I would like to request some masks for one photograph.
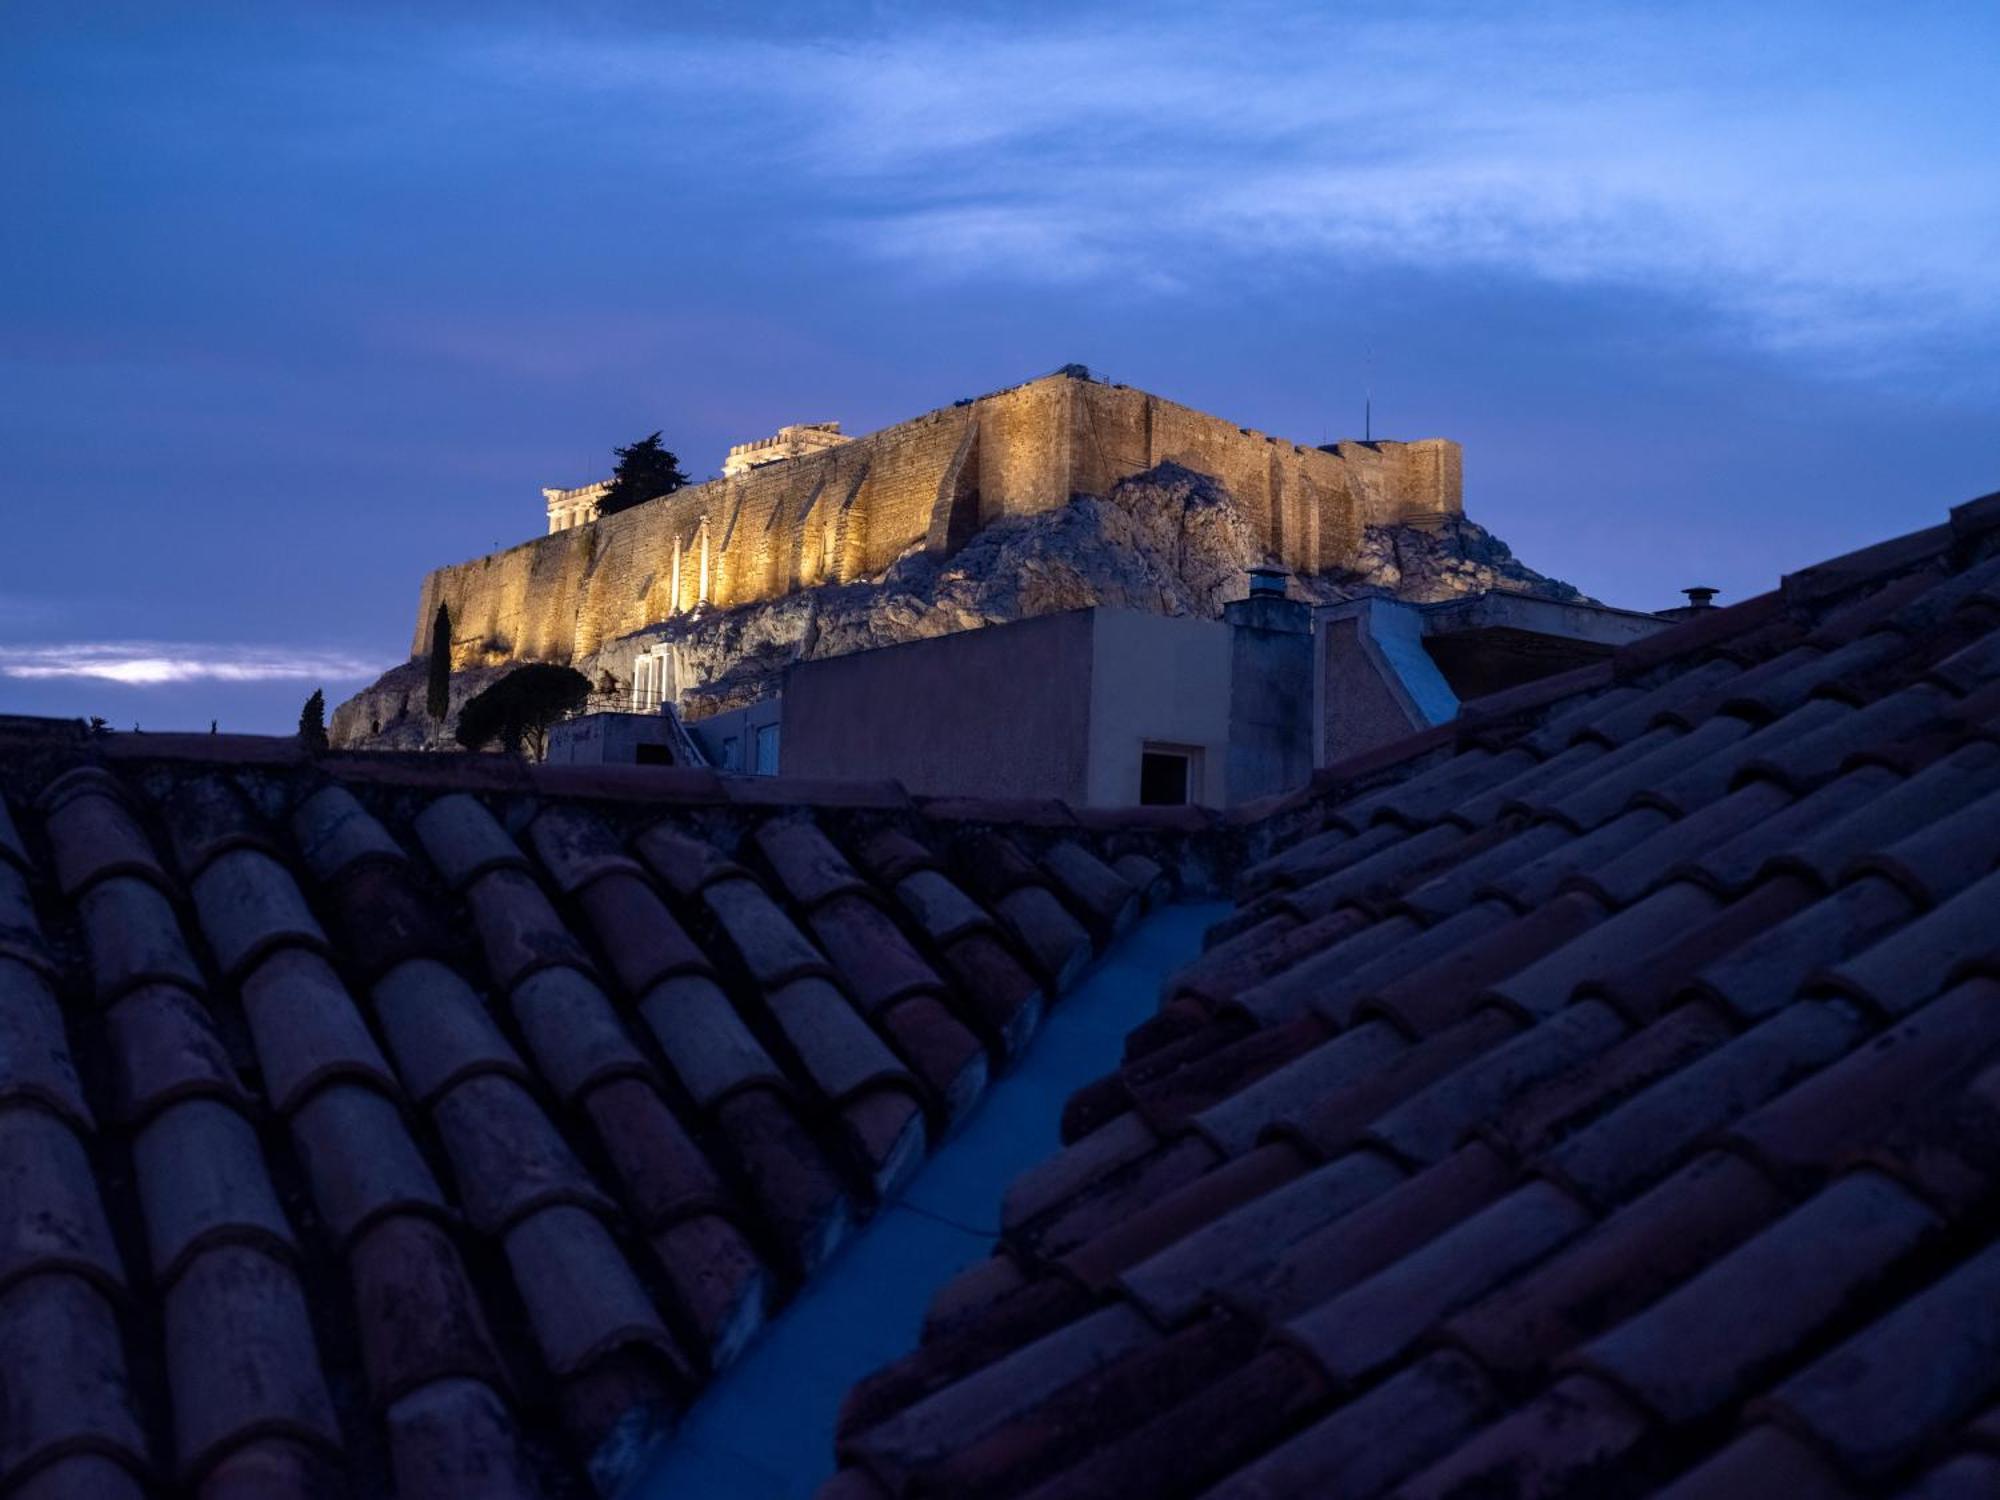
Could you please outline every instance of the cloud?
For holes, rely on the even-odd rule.
[[[209,681],[240,683],[288,681],[336,682],[369,680],[379,673],[379,664],[340,651],[258,647],[234,644],[115,641],[0,646],[0,677],[37,680],[92,679],[142,687]]]
[[[797,227],[931,277],[1104,283],[1169,297],[1227,284],[1231,268],[1504,273],[1550,282],[1650,289],[1713,311],[1756,344],[1866,370],[1893,366],[1923,347],[2000,341],[2000,142],[1989,119],[1966,109],[1996,41],[1990,16],[1948,5],[1830,15],[1816,8],[1510,6],[1504,15],[1422,4],[1387,8],[1103,8],[982,25],[905,12],[879,31],[848,36],[577,35],[474,46],[461,64],[561,98],[625,140],[651,129],[660,160],[683,161],[688,140],[711,142],[717,162],[757,161],[757,186]]]

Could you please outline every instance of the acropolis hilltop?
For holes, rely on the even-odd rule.
[[[454,623],[454,658],[461,667],[514,659],[572,660],[593,655],[613,640],[704,606],[725,608],[772,600],[818,584],[872,578],[915,547],[945,557],[998,520],[1055,511],[1077,495],[1104,495],[1121,481],[1169,463],[1213,477],[1233,497],[1271,557],[1301,575],[1353,566],[1363,532],[1371,526],[1430,524],[1463,512],[1460,446],[1446,439],[1305,445],[1233,423],[1140,390],[1087,378],[1069,366],[1065,371],[934,410],[867,435],[848,438],[831,422],[786,427],[770,439],[732,446],[722,475],[609,517],[596,515],[602,485],[544,491],[548,534],[505,551],[436,570],[424,580],[411,651],[426,652],[434,610],[444,602]]]

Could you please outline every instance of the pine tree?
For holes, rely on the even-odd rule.
[[[452,629],[448,606],[440,601],[434,616],[428,662],[427,707],[430,719],[441,726],[448,715],[450,702],[451,651]]]
[[[299,721],[298,737],[303,747],[310,752],[324,751],[330,747],[325,721],[325,704],[323,691],[316,688],[304,704]]]
[[[531,663],[515,669],[467,701],[461,709],[455,738],[465,749],[478,751],[497,739],[508,754],[520,754],[524,749],[537,762],[546,757],[549,730],[585,705],[590,687],[588,679],[572,668],[550,663]]]
[[[599,515],[610,515],[673,492],[689,483],[689,477],[681,469],[676,455],[662,446],[660,431],[656,431],[640,441],[614,450],[618,462],[608,489],[598,502]]]

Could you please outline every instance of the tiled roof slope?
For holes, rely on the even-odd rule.
[[[1129,1042],[1124,1066],[1071,1099],[1062,1153],[1018,1179],[1005,1198],[1000,1252],[938,1294],[919,1349],[856,1386],[844,1406],[829,1500],[881,1496],[1479,1497],[1960,1497],[2000,1495],[2000,495],[1960,508],[1945,525],[1792,576],[1773,594],[1699,617],[1563,680],[1475,706],[1464,721],[1329,779],[1311,830],[1242,875],[1239,906]]]
[[[638,1448],[906,1176],[1033,1035],[1044,1003],[1163,886],[1160,866],[1185,839],[1169,818],[1092,831],[1056,809],[996,827],[1006,808],[914,807],[894,788],[727,783],[697,772],[537,772],[487,758],[305,757],[286,741],[112,735],[13,721],[0,728],[0,1492],[26,1497],[568,1494],[617,1479]],[[761,804],[811,794],[814,810]]]

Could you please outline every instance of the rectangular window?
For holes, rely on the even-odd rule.
[[[779,764],[779,724],[767,724],[756,728],[755,735],[755,774],[765,776],[777,775]]]
[[[673,761],[671,747],[663,744],[652,744],[642,743],[636,746],[636,762],[641,765],[671,765]]]
[[[1190,799],[1190,778],[1191,758],[1186,752],[1146,749],[1141,754],[1139,802],[1143,805],[1185,805]]]
[[[728,771],[740,771],[742,767],[741,743],[738,737],[730,736],[723,739],[721,747],[721,769]]]

